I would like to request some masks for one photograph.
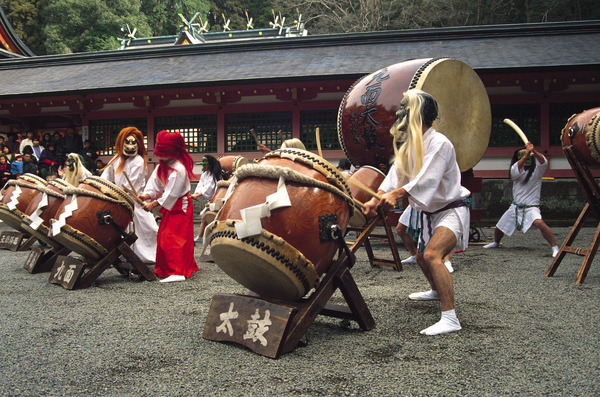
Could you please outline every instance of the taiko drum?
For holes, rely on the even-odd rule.
[[[575,147],[580,159],[591,168],[600,168],[600,107],[584,111],[571,117],[562,131],[562,147],[572,146]]]
[[[396,115],[405,91],[412,89],[419,89],[430,94],[437,100],[439,107],[439,116],[434,125],[435,129],[448,137],[454,146],[458,163],[462,172],[475,166],[483,156],[489,141],[491,130],[491,111],[488,97],[484,85],[476,73],[466,64],[458,60],[445,58],[410,60],[392,65],[372,73],[360,79],[352,85],[343,98],[338,113],[338,138],[347,158],[357,167],[369,165],[387,172],[394,153],[390,129],[397,119]]]
[[[349,218],[354,208],[347,183],[339,171],[324,159],[302,149],[280,149],[270,153],[256,163],[243,166],[235,172],[237,184],[218,215],[216,221],[209,228],[211,254],[217,265],[235,280],[249,289],[262,296],[288,300],[299,300],[311,289],[318,286],[320,276],[327,270],[338,248],[338,241],[330,238],[330,226],[338,224],[342,237],[345,232]],[[270,211],[270,216],[260,218],[261,234],[238,238],[234,224],[241,221],[241,210],[266,203],[267,197],[276,192],[281,176],[285,181],[285,186],[291,205]]]

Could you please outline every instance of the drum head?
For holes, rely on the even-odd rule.
[[[238,240],[232,221],[218,222],[210,230],[211,255],[218,266],[227,274],[239,283],[254,292],[262,296],[291,301],[299,300],[308,293],[310,289],[318,286],[319,277],[313,266],[300,252],[280,238],[263,230],[262,234]]]

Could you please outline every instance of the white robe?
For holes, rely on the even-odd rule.
[[[454,202],[465,199],[470,195],[470,191],[461,185],[461,174],[457,163],[454,147],[447,137],[431,128],[423,135],[423,141],[425,154],[422,170],[411,180],[399,180],[395,162],[379,188],[379,189],[387,193],[402,187],[408,192],[410,205],[417,211],[435,212]],[[457,244],[460,249],[466,249],[468,245],[468,240],[470,228],[470,213],[468,207],[458,207],[439,212],[431,215],[432,231],[443,221],[444,215],[450,212],[454,212],[460,221],[460,225],[453,231],[457,237]],[[428,237],[425,233],[425,245],[428,241]]]
[[[542,177],[548,166],[548,162],[546,159],[543,163],[539,163],[536,158],[536,167],[530,179],[527,183],[524,182],[528,171],[523,168],[520,172],[517,163],[513,164],[510,171],[510,175],[513,182],[513,203],[503,215],[498,222],[496,226],[506,235],[511,236],[516,229],[518,223],[521,231],[524,233],[530,228],[536,219],[542,219],[540,208],[539,209],[542,183]],[[532,206],[527,208],[517,208],[514,203],[523,205]]]
[[[132,247],[137,256],[144,262],[155,262],[157,241],[158,226],[152,213],[144,210],[136,200],[134,208],[133,223],[135,233],[138,238]],[[142,194],[145,183],[145,177],[144,162],[141,156],[127,157],[123,171],[131,181],[137,193]],[[120,188],[124,187],[131,189],[123,173],[117,173],[116,171],[122,159],[118,158],[104,170],[101,177],[113,183]],[[131,224],[128,230],[131,231]]]

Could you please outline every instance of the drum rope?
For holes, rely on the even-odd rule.
[[[76,187],[67,187],[63,190],[66,195],[70,195],[77,196],[77,195],[93,197],[95,198],[124,206],[131,212],[133,212],[132,207],[128,201],[122,200],[118,200],[104,194],[95,192],[88,190]]]
[[[287,167],[255,164],[248,164],[241,167],[234,173],[237,179],[236,185],[245,178],[250,177],[263,177],[271,179],[279,179],[282,175],[285,180],[310,185],[315,186],[335,194],[347,201],[352,211],[353,211],[355,206],[354,201],[351,196],[346,194],[336,187],[332,185],[315,179],[302,174]]]

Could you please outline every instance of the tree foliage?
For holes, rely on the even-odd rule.
[[[268,27],[275,17],[285,17],[285,26],[293,25],[300,14],[310,34],[321,34],[478,25],[600,19],[600,1],[596,0],[0,0],[2,6],[15,31],[24,43],[37,54],[106,50],[119,47],[117,37],[123,37],[127,34],[126,25],[136,29],[136,37],[175,35],[182,23],[179,13],[189,21],[197,11],[202,22],[208,22],[208,30],[221,32],[227,22],[230,29],[247,29],[246,11],[251,18],[255,29]]]

